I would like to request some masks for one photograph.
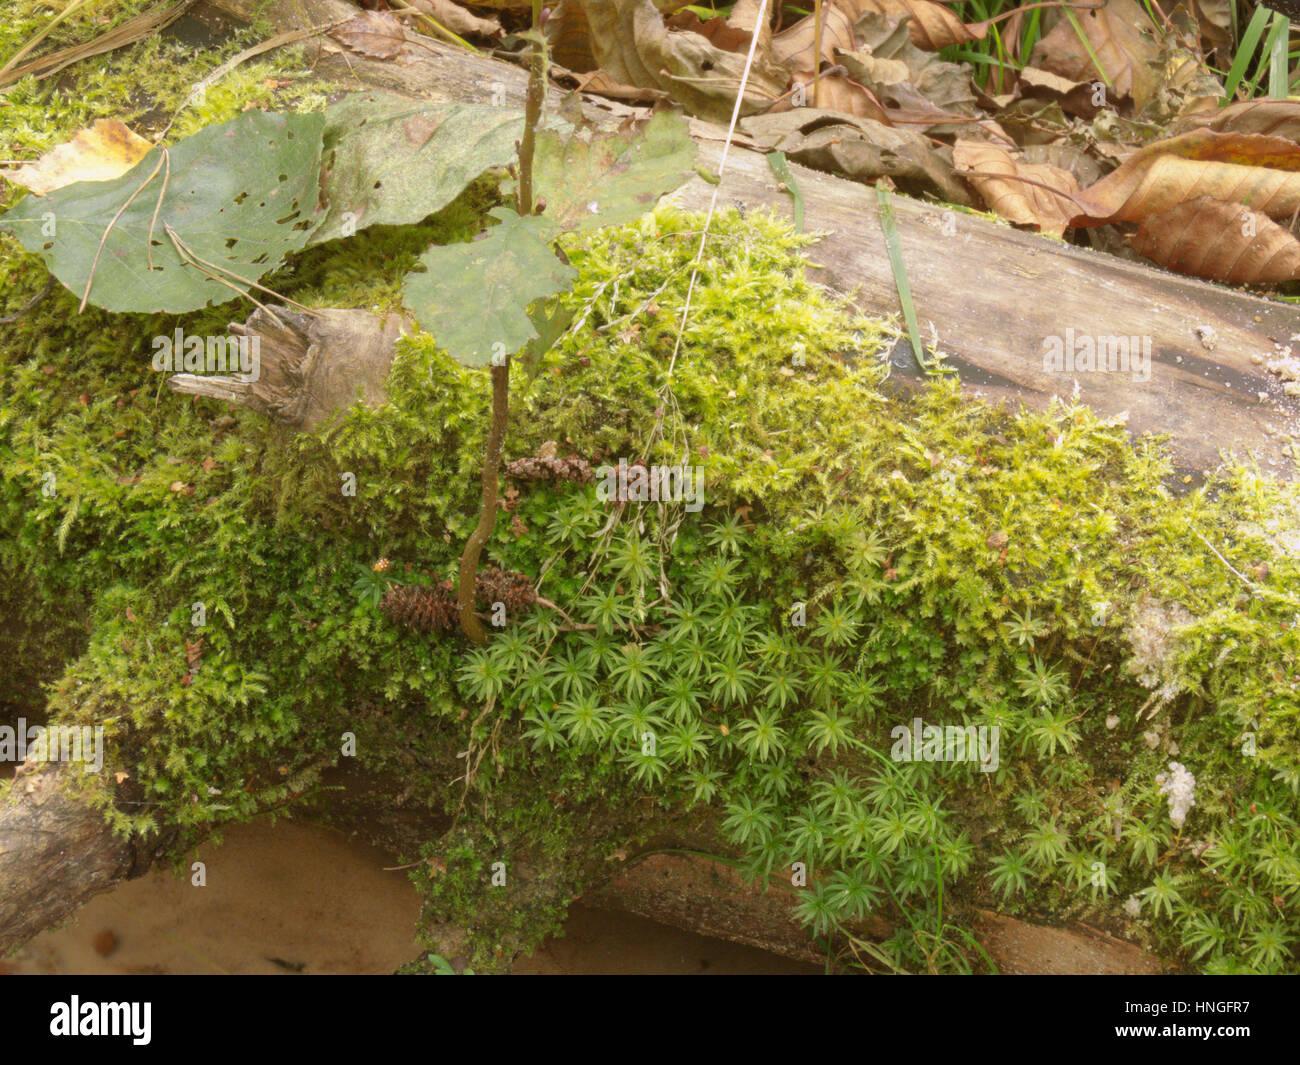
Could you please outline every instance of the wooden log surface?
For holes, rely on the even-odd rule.
[[[740,943],[814,965],[826,961],[794,914],[799,891],[778,879],[765,888],[746,881],[732,867],[701,854],[660,852],[633,859],[610,882],[581,900],[587,905],[631,913],[703,935]],[[1000,974],[1154,975],[1167,969],[1160,959],[1137,946],[1079,922],[1065,927],[1050,926],[986,910],[976,910],[973,925],[977,939]],[[870,915],[853,931],[868,940],[880,940],[891,935],[895,927],[882,916]]]
[[[1274,476],[1292,477],[1291,434],[1300,430],[1300,400],[1284,394],[1284,382],[1255,360],[1276,357],[1300,332],[1300,311],[1284,304],[1017,230],[1006,224],[898,195],[895,208],[902,251],[925,339],[934,335],[971,392],[996,400],[1042,407],[1054,396],[1077,396],[1104,417],[1126,416],[1131,432],[1168,434],[1178,469],[1195,474],[1216,465],[1221,451],[1254,455]],[[808,253],[825,285],[851,295],[864,314],[897,315],[899,303],[872,188],[791,164],[805,204],[806,228],[825,235]],[[318,70],[358,89],[380,87],[441,101],[498,102],[521,108],[527,80],[524,70],[508,62],[423,40],[394,60],[375,60],[349,52],[326,36],[308,43]],[[1054,373],[1043,370],[1046,338],[1133,337],[1150,341],[1150,379],[1119,372]],[[761,152],[732,147],[718,201],[790,210],[790,203]],[[268,10],[278,30],[328,24],[352,9],[344,0],[303,0]],[[716,171],[726,130],[692,119],[703,167]],[[676,201],[691,209],[706,209],[716,187],[696,177],[675,194]],[[621,119],[637,109],[597,97],[586,97],[583,105],[592,119]],[[894,378],[916,377],[917,371],[906,343],[896,348]],[[210,6],[241,17],[255,0],[211,0]]]
[[[148,869],[159,841],[127,840],[113,834],[102,812],[88,805],[68,789],[68,775],[80,771],[67,765],[24,763],[6,792],[0,792],[0,958],[42,930],[62,921],[93,896]]]

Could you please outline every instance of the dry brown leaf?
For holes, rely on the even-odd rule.
[[[1235,103],[1211,113],[1193,116],[1186,124],[1204,127],[1221,132],[1247,133],[1288,138],[1300,142],[1300,100],[1280,99],[1257,99]]]
[[[1150,145],[1128,157],[1117,170],[1084,191],[1080,198],[1087,209],[1085,218],[1076,219],[1076,224],[1095,224],[1111,221],[1141,222],[1149,216],[1168,210],[1181,203],[1205,196],[1228,203],[1244,205],[1275,219],[1289,219],[1300,206],[1300,145],[1280,137],[1197,130]]]
[[[1196,18],[1201,37],[1212,48],[1230,49],[1233,41],[1232,22],[1232,10],[1235,5],[1233,0],[1189,0],[1190,7]]]
[[[1018,74],[1017,90],[1020,98],[1054,100],[1059,102],[1063,111],[1086,118],[1093,118],[1105,103],[1104,94],[1099,93],[1092,82],[1078,82],[1032,66],[1025,66]]]
[[[1136,251],[1162,266],[1178,272],[1229,284],[1271,284],[1300,279],[1300,243],[1290,231],[1267,217],[1236,204],[1200,196],[1144,220],[1131,244]]]
[[[847,70],[850,76],[868,86],[881,101],[932,120],[934,111],[953,117],[974,118],[978,112],[968,67],[941,60],[933,54],[917,47],[908,36],[908,20],[866,13],[857,21],[855,31],[860,42],[870,55],[837,53],[836,58]],[[895,78],[899,64],[906,71],[905,76]]]
[[[1023,158],[1026,162],[1048,164],[1071,173],[1083,188],[1099,180],[1103,172],[1102,167],[1094,157],[1086,151],[1068,142],[1057,141],[1048,143],[1025,145],[1022,149]]]
[[[1094,62],[1070,19],[1064,18],[1036,45],[1031,56],[1030,64],[1078,82],[1092,82],[1101,78],[1098,63],[1116,96],[1131,98],[1139,111],[1146,105],[1158,83],[1152,66],[1160,52],[1150,34],[1155,27],[1135,0],[1106,0],[1106,6],[1099,10],[1077,12],[1075,16],[1097,58]]]
[[[71,140],[52,149],[33,163],[25,165],[7,176],[9,180],[42,196],[61,187],[80,181],[108,181],[120,176],[129,170],[153,148],[152,143],[136,134],[120,121],[113,119],[102,119],[76,134]]]
[[[736,0],[726,21],[727,26],[735,33],[741,34],[745,43],[742,47],[747,49],[756,26],[759,33],[758,51],[766,55],[771,43],[772,33],[770,16],[772,9],[760,0]],[[759,21],[761,7],[764,14],[763,21]]]
[[[910,16],[909,34],[913,44],[920,48],[933,51],[952,45],[969,43],[983,38],[988,33],[989,23],[979,23],[968,26],[946,6],[933,0],[847,0],[856,15],[871,13],[893,17]]]
[[[595,70],[580,74],[565,70],[553,63],[550,69],[553,78],[564,85],[573,87],[577,92],[602,96],[630,103],[652,104],[667,100],[668,94],[659,90],[629,86],[618,83],[602,70]]]
[[[727,19],[719,17],[704,19],[689,9],[683,9],[667,19],[666,24],[671,30],[697,33],[715,46],[726,51],[739,52],[747,51],[751,38],[749,29],[738,29],[732,26]]]
[[[813,168],[869,182],[887,176],[909,193],[931,193],[948,202],[967,204],[972,200],[964,185],[954,177],[947,149],[937,148],[923,135],[907,128],[894,128],[873,120],[810,108],[802,108],[793,111],[754,116],[741,122],[742,129],[759,147],[783,152],[792,160]]]
[[[476,16],[451,0],[411,0],[412,6],[431,17],[456,34],[494,39],[500,37],[502,30],[501,24],[495,17],[483,18]]]
[[[833,62],[835,50],[852,50],[856,44],[853,32],[853,23],[856,15],[830,3],[823,7],[823,20],[820,56],[820,63],[814,61],[816,20],[810,15],[794,23],[773,37],[771,54],[774,59],[797,75],[811,75],[821,64]]]
[[[795,75],[795,84],[805,86],[804,101],[797,109],[808,107],[891,124],[885,108],[869,89],[839,71],[823,73],[814,86],[812,75]],[[789,101],[783,101],[781,105],[773,108],[774,113],[793,109]]]
[[[407,31],[398,18],[390,12],[361,10],[355,17],[329,31],[331,36],[350,49],[360,54],[377,59],[392,59],[402,54],[407,42]]]
[[[614,81],[630,86],[663,90],[696,116],[724,121],[730,118],[747,57],[718,48],[696,33],[670,31],[652,0],[583,0],[596,62]],[[764,110],[785,93],[791,79],[788,72],[776,66],[767,56],[755,56],[741,113]]]
[[[1071,172],[1046,163],[1030,163],[1016,158],[1000,146],[974,140],[958,140],[952,156],[959,173],[976,188],[990,209],[1013,223],[1037,226],[1043,233],[1059,236],[1080,209],[1073,199],[1079,194],[1079,185]]]

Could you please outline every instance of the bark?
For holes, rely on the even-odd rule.
[[[122,881],[145,873],[153,858],[157,844],[126,840],[111,833],[102,812],[89,806],[68,789],[68,775],[81,770],[60,765],[22,765],[7,792],[0,789],[0,958],[42,930],[63,921],[88,899]]]
[[[966,388],[989,399],[1040,407],[1073,393],[1104,417],[1126,417],[1131,432],[1167,433],[1178,470],[1195,473],[1217,465],[1221,449],[1254,453],[1268,471],[1289,479],[1295,468],[1287,453],[1300,411],[1300,401],[1283,393],[1283,382],[1252,360],[1273,354],[1300,331],[1300,311],[1252,295],[1015,230],[1009,226],[898,195],[893,201],[902,251],[925,339],[948,353]],[[865,186],[791,164],[805,207],[806,229],[825,235],[809,252],[825,285],[848,294],[865,314],[879,317],[899,313],[897,289],[885,250],[875,195]],[[319,70],[359,89],[379,87],[441,101],[491,102],[497,92],[509,107],[523,107],[528,77],[523,67],[431,42],[413,46],[395,62],[350,54],[326,37],[309,43]],[[1053,373],[1043,369],[1046,338],[1067,338],[1067,329],[1079,337],[1148,339],[1151,353],[1150,378],[1144,382],[1127,373]],[[729,153],[722,203],[790,211],[790,197],[781,190],[763,155],[742,146]],[[324,24],[350,10],[344,0],[311,0],[268,10],[277,30]],[[725,131],[717,125],[692,119],[703,169],[717,169]],[[583,107],[594,122],[620,120],[638,109],[609,100],[586,96]],[[715,187],[695,177],[673,199],[689,209],[706,210]],[[893,378],[905,383],[919,372],[904,344],[897,350]],[[247,13],[253,0],[216,0],[229,13]]]
[[[765,890],[745,882],[733,868],[704,855],[683,852],[651,854],[632,863],[604,887],[582,898],[586,905],[629,912],[696,933],[748,945],[797,960],[820,964],[826,960],[793,914],[798,890],[778,880]],[[1062,928],[1040,924],[980,909],[975,913],[974,930],[981,944],[1002,974],[1155,974],[1166,968],[1159,959],[1132,944],[1080,923]],[[860,923],[853,933],[875,940],[886,938],[895,930],[891,922],[877,915]]]

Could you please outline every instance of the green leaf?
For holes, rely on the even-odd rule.
[[[378,224],[400,225],[414,223],[446,206],[484,171],[511,163],[522,134],[523,118],[520,111],[471,104],[431,104],[381,92],[352,93],[326,111],[323,191],[327,205],[325,219],[310,239],[313,244],[344,237],[359,229]]]
[[[250,111],[222,124],[208,127],[168,149],[155,148],[127,173],[111,181],[73,183],[42,197],[30,195],[0,219],[0,227],[13,233],[26,248],[41,255],[52,273],[69,289],[81,297],[94,270],[88,302],[115,312],[182,312],[227,302],[281,264],[286,254],[304,247],[315,221],[323,115],[290,115]],[[167,228],[193,257],[211,265],[199,266],[177,247]]]
[[[532,305],[528,313],[537,335],[528,342],[522,353],[522,361],[529,378],[535,377],[544,356],[568,330],[575,316],[575,310],[558,301],[540,301]]]
[[[565,135],[550,129],[538,132],[534,165],[534,193],[544,204],[544,216],[565,232],[628,223],[653,208],[659,197],[679,186],[694,173],[695,149],[685,120],[673,112],[656,112],[647,122],[627,126],[614,133],[577,132]]]
[[[420,259],[427,270],[406,275],[404,287],[406,305],[442,348],[464,365],[478,367],[489,365],[495,355],[501,357],[514,352],[538,335],[527,309],[536,300],[568,288],[577,273],[557,258],[550,244],[559,231],[552,222],[540,216],[521,217],[509,208],[499,207],[489,212],[501,222],[480,239],[469,243],[431,247]]]

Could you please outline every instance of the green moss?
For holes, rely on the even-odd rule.
[[[98,119],[118,119],[151,140],[166,129],[169,144],[208,125],[225,121],[250,108],[316,110],[324,108],[330,85],[308,74],[294,49],[281,49],[239,64],[178,113],[198,83],[241,50],[263,38],[255,27],[244,27],[220,41],[198,45],[181,41],[169,30],[103,56],[96,61],[79,63],[50,78],[27,77],[8,88],[0,104],[4,133],[0,137],[0,159],[30,160],[67,140]],[[20,21],[0,28],[18,41],[27,39],[35,24]],[[114,23],[146,4],[114,4]],[[90,26],[72,30],[76,42],[93,36]],[[18,189],[11,185],[0,205],[8,206]],[[13,49],[0,45],[0,55],[11,55]],[[94,32],[108,28],[96,23]]]
[[[947,382],[906,400],[884,393],[886,325],[861,320],[806,278],[800,239],[769,214],[718,216],[694,293],[689,328],[673,358],[701,220],[669,210],[566,247],[580,279],[568,299],[578,324],[530,377],[516,365],[507,459],[532,454],[546,442],[599,463],[626,458],[703,467],[706,509],[632,505],[614,520],[591,486],[517,486],[487,552],[496,563],[528,573],[566,616],[543,609],[513,623],[484,650],[397,630],[375,605],[388,580],[428,583],[449,577],[475,514],[487,405],[487,376],[460,368],[421,333],[401,342],[383,409],[353,409],[323,432],[297,435],[253,415],[174,395],[146,368],[152,335],[216,332],[242,313],[231,305],[188,316],[75,315],[75,297],[59,289],[0,336],[0,567],[8,616],[0,654],[24,659],[18,707],[41,712],[36,687],[46,681],[55,718],[106,726],[109,771],[85,785],[121,830],[181,829],[180,838],[303,796],[353,731],[365,768],[402,778],[405,799],[446,812],[456,828],[421,854],[428,918],[475,927],[474,964],[495,966],[555,927],[569,898],[598,877],[604,851],[637,834],[639,808],[710,815],[755,876],[810,874],[800,912],[817,934],[850,933],[854,916],[881,907],[917,921],[875,952],[882,964],[916,969],[978,966],[965,938],[933,932],[941,883],[949,916],[974,903],[1110,922],[1209,969],[1292,970],[1299,926],[1286,909],[1300,885],[1294,816],[1299,775],[1296,490],[1234,465],[1188,496],[1173,497],[1163,453],[1073,404],[1011,414],[972,401]],[[470,236],[493,192],[481,185],[419,228],[374,231],[305,253],[267,283],[307,305],[396,306],[400,279],[426,244]],[[889,761],[892,728],[912,720],[1001,729],[1001,767]],[[16,136],[20,148],[45,147],[104,109],[93,85],[75,99],[25,85],[15,113],[53,102],[52,128]],[[0,247],[0,288],[13,311],[45,282],[38,262],[7,239]],[[1196,807],[1177,833],[1155,779],[1175,759],[1197,775]],[[191,118],[218,121],[266,89],[250,66]],[[148,95],[176,102],[202,72],[171,72]],[[463,750],[475,760],[468,789],[443,770]],[[506,863],[507,887],[489,886],[494,861]],[[1130,894],[1142,903],[1136,920],[1120,908]]]

